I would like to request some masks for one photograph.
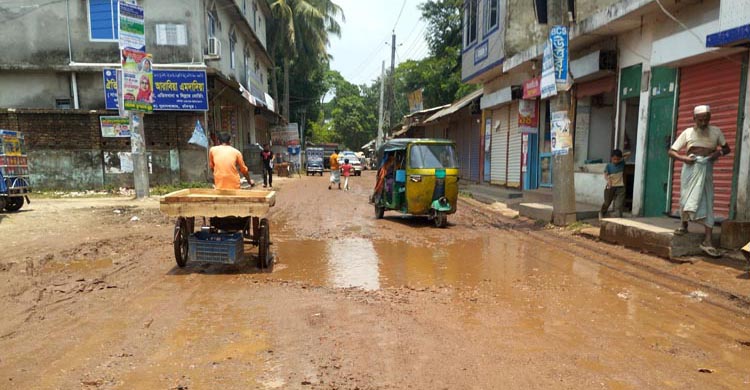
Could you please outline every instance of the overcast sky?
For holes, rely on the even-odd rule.
[[[332,69],[337,70],[349,81],[355,84],[370,84],[380,73],[382,60],[386,60],[386,67],[390,66],[390,52],[391,33],[394,28],[397,36],[397,49],[396,64],[409,59],[420,59],[426,56],[428,49],[424,37],[426,26],[417,7],[424,0],[382,0],[378,1],[358,0],[333,0],[344,9],[346,22],[342,24],[341,38],[332,38],[330,50],[334,58],[331,65]],[[403,4],[403,11],[399,20],[398,16]]]

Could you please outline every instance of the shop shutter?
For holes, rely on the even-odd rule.
[[[738,55],[728,58],[723,58],[681,68],[679,76],[679,102],[676,138],[685,129],[694,125],[693,116],[693,110],[696,105],[708,104],[711,108],[712,113],[711,124],[721,129],[732,151],[729,156],[720,158],[714,167],[714,214],[718,217],[727,218],[729,214],[732,190],[733,173],[739,105],[739,99],[741,79],[742,55]],[[672,195],[671,201],[673,214],[679,214],[679,206],[682,162],[675,162],[673,172]]]
[[[459,120],[457,121],[451,121],[450,126],[447,132],[447,137],[456,143],[456,150],[458,155],[460,169],[459,174],[460,179],[469,180],[470,178],[471,164],[470,152],[468,138],[467,123],[463,120]]]
[[[471,181],[475,182],[479,182],[480,178],[480,171],[482,168],[482,162],[480,161],[481,139],[481,123],[476,123],[481,120],[472,116],[469,121],[469,129],[468,127],[469,139],[471,164],[470,177]]]
[[[507,164],[509,117],[510,107],[506,105],[497,109],[492,112],[492,129],[491,158],[491,184],[504,185],[507,183]]]
[[[518,123],[519,102],[516,99],[510,107],[509,128],[508,157],[507,167],[508,166],[507,185],[508,187],[521,188],[521,169],[522,147],[522,135]]]

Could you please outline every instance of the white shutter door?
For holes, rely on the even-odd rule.
[[[522,148],[522,135],[519,128],[518,121],[519,103],[516,99],[510,107],[510,127],[509,134],[508,157],[508,169],[507,186],[511,187],[520,188],[521,186],[521,170]]]
[[[507,163],[508,141],[509,119],[509,107],[507,105],[493,111],[491,157],[491,184],[501,185],[505,185],[507,181]]]

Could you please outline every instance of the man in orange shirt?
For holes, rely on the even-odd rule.
[[[335,149],[334,153],[329,157],[330,167],[331,173],[330,178],[330,182],[328,187],[329,191],[334,183],[338,184],[338,188],[341,189],[340,174],[341,174],[340,169],[340,165],[338,161],[338,156],[339,150]]]
[[[230,145],[231,136],[227,133],[220,133],[219,138],[221,145],[212,147],[209,152],[209,165],[214,174],[214,184],[216,189],[240,189],[240,180],[237,168],[239,165],[239,170],[246,178],[249,184],[253,187],[254,183],[249,175],[249,171],[243,160],[241,152]]]

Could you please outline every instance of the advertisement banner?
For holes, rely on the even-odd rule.
[[[125,117],[113,116],[100,116],[100,126],[102,137],[130,137],[130,125],[129,118]]]
[[[272,145],[290,147],[292,147],[300,145],[298,123],[291,123],[286,126],[276,126],[271,129],[271,141]]]
[[[573,139],[570,127],[570,121],[567,111],[558,111],[551,113],[551,145],[552,153],[562,155],[568,154],[568,152],[573,146]]]
[[[423,110],[424,109],[423,102],[423,89],[419,89],[414,91],[408,94],[407,93],[407,97],[409,108],[409,112],[411,113]]]
[[[519,130],[524,134],[534,134],[538,133],[539,117],[539,107],[536,100],[519,100],[519,107],[518,120]]]
[[[123,91],[121,91],[123,98],[125,110],[130,111],[152,112],[154,100],[153,86],[152,59],[151,55],[146,53],[125,48],[122,52],[122,77]]]
[[[119,46],[120,50],[128,48],[134,50],[144,52],[146,51],[144,13],[143,8],[137,5],[119,1]]]
[[[544,99],[557,95],[557,90],[556,86],[554,61],[551,43],[549,39],[545,45],[543,56],[543,60],[542,73],[540,85],[541,89],[541,98]]]
[[[533,99],[541,95],[541,91],[540,87],[541,83],[541,77],[539,76],[534,78],[523,83],[523,99]]]
[[[159,70],[153,70],[154,100],[153,107],[154,111],[208,111],[207,80],[205,71]],[[115,110],[119,108],[117,100],[118,92],[116,74],[116,69],[107,69],[103,70],[106,109]]]
[[[568,47],[569,43],[569,39],[567,27],[563,26],[553,26],[550,32],[550,39],[554,64],[554,68],[555,80],[557,84],[567,85],[568,75],[569,52]]]

